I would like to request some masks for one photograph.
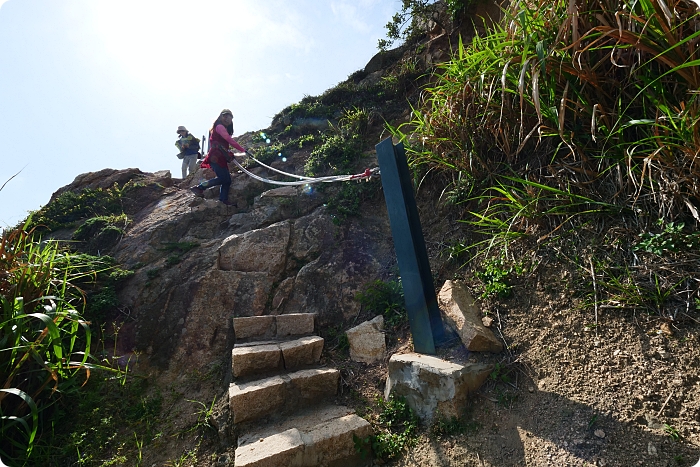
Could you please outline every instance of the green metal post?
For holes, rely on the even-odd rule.
[[[402,144],[393,145],[390,137],[375,146],[379,163],[382,183],[406,304],[415,352],[427,354],[435,354],[435,346],[443,343],[446,337],[436,297],[429,263],[415,200],[411,178]]]

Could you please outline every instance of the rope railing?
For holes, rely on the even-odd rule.
[[[256,175],[248,170],[234,158],[233,161],[243,173],[256,180],[266,183],[285,186],[294,186],[318,183],[328,183],[368,179],[374,176],[380,175],[379,166],[371,169],[368,168],[363,172],[359,174],[338,175],[319,177],[308,177],[296,174],[291,174],[269,166],[258,160],[249,151],[245,153],[252,160],[263,167],[285,176],[298,179],[300,180],[288,182],[273,180]]]

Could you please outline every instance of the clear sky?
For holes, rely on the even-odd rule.
[[[268,127],[274,114],[307,95],[319,95],[365,65],[377,51],[377,41],[386,34],[384,26],[401,6],[398,0],[0,0],[0,185],[21,170],[0,192],[0,228],[14,225],[47,202],[54,191],[70,183],[78,174],[109,168],[119,169],[135,167],[147,172],[169,169],[174,177],[181,177],[180,161],[176,157],[177,125],[184,125],[201,139],[223,107],[233,110],[235,135]]]

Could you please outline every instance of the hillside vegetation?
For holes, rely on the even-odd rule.
[[[375,445],[375,455],[399,465],[572,465],[634,465],[689,465],[700,444],[697,338],[700,302],[699,168],[700,17],[696,4],[685,0],[600,1],[512,3],[497,21],[472,24],[476,6],[460,1],[407,1],[389,28],[389,39],[406,39],[401,48],[383,52],[386,61],[376,70],[360,70],[320,96],[309,96],[277,114],[269,128],[243,136],[263,162],[279,165],[282,153],[306,176],[359,172],[376,164],[372,147],[388,135],[406,146],[435,279],[464,279],[488,315],[494,318],[507,347],[485,391],[495,404],[494,412],[477,408],[462,420],[444,421],[419,433],[410,414],[410,432],[391,437],[386,418],[405,409],[400,403],[372,399],[381,393],[381,365],[364,373],[347,360],[343,335],[348,323],[321,331],[332,345],[327,358],[341,361],[351,404],[371,420],[387,442]],[[164,432],[158,424],[165,396],[144,378],[132,376],[116,349],[117,335],[128,319],[120,305],[119,291],[134,273],[108,256],[150,196],[164,191],[162,183],[136,179],[102,188],[62,191],[18,227],[5,230],[0,241],[0,458],[10,465],[141,465],[143,454]],[[557,463],[550,453],[519,444],[509,456],[488,436],[502,433],[497,422],[514,429],[502,437],[519,438],[520,416],[561,431],[573,420],[582,424],[582,441]],[[367,313],[383,313],[392,320],[391,351],[410,348],[401,303],[400,281],[394,277],[367,277],[368,289],[357,297]],[[218,449],[213,422],[214,402],[191,401],[197,420],[172,434],[179,439],[195,437],[197,446],[167,465],[216,465]],[[363,208],[375,202],[380,189],[376,182],[321,189],[336,223],[352,220],[362,226]],[[548,396],[557,392],[573,401],[550,418],[533,408],[535,389]],[[165,246],[168,265],[176,264],[199,244],[171,242]],[[648,370],[628,373],[606,360],[619,355],[625,342],[629,360]],[[526,431],[547,435],[559,449],[569,448],[569,442],[529,426]],[[668,441],[665,458],[646,446]],[[619,449],[624,436],[639,442],[640,448]],[[593,382],[586,378],[600,368],[608,372]],[[145,275],[154,281],[162,271],[152,268]],[[313,124],[327,119],[332,124],[321,130]],[[604,444],[596,430],[609,432]],[[412,458],[401,457],[415,444]],[[561,401],[552,395],[552,408]]]

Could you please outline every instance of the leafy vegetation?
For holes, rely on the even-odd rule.
[[[425,33],[425,24],[429,21],[433,21],[439,24],[443,29],[447,29],[447,25],[442,23],[446,19],[442,9],[442,4],[433,0],[402,0],[401,10],[395,14],[390,22],[385,26],[387,30],[387,38],[379,39],[378,48],[385,51],[397,41],[404,41],[409,42],[414,41]],[[455,19],[473,2],[469,0],[445,0],[446,12],[450,18]]]
[[[394,280],[386,282],[381,280],[376,280],[369,283],[363,290],[356,295],[356,299],[361,303],[364,308],[372,314],[383,314],[386,325],[392,328],[400,326],[407,323],[408,319],[402,285],[400,280]]]
[[[108,189],[94,188],[86,188],[78,192],[70,191],[63,192],[54,200],[32,214],[30,223],[27,227],[31,229],[35,226],[41,226],[51,231],[71,226],[78,220],[92,217],[118,215],[122,213],[122,206],[121,202],[122,190],[116,185]]]
[[[419,421],[415,413],[409,406],[404,398],[391,395],[388,400],[377,399],[379,414],[373,421],[375,434],[363,439],[354,436],[356,450],[365,456],[371,451],[377,458],[388,460],[398,457],[404,453],[406,449],[413,445],[417,439]]]
[[[690,266],[697,244],[694,228],[685,227],[699,222],[696,154],[700,151],[698,90],[700,67],[697,44],[700,16],[693,2],[643,0],[634,2],[588,1],[574,5],[566,2],[513,3],[504,13],[504,18],[466,44],[460,42],[454,54],[425,87],[411,119],[391,130],[406,146],[414,173],[445,184],[442,199],[462,213],[462,223],[474,229],[469,242],[449,245],[450,257],[471,256],[466,262],[484,286],[485,296],[496,297],[507,290],[507,267],[494,267],[501,258],[514,265],[514,247],[521,256],[526,251],[553,251],[558,258],[574,266],[581,279],[576,287],[590,296],[590,305],[618,308],[641,308],[673,318],[688,303],[698,298],[697,273]],[[411,6],[429,6],[430,2],[404,2],[404,12]]]
[[[97,364],[91,356],[92,331],[80,313],[84,300],[83,292],[72,283],[96,272],[80,262],[80,258],[60,249],[55,242],[40,242],[33,232],[22,229],[4,230],[0,242],[0,300],[2,315],[0,322],[0,374],[3,378],[0,393],[0,456],[8,461],[20,464],[30,459],[43,428],[42,423],[44,411],[63,395],[75,393],[89,378],[92,370],[105,367]]]
[[[63,398],[53,406],[51,415],[52,435],[44,437],[37,447],[35,465],[55,466],[60,465],[137,465],[136,461],[143,446],[153,445],[162,435],[157,427],[157,422],[161,421],[164,398],[159,392],[150,390],[147,379],[137,378],[109,378],[103,373],[94,376],[80,393]]]
[[[460,417],[446,417],[441,415],[440,412],[436,413],[434,421],[430,427],[430,435],[439,439],[464,434],[477,432],[482,427],[479,423],[470,419],[470,411],[468,411]]]

